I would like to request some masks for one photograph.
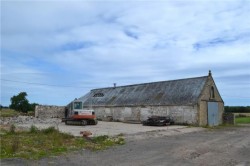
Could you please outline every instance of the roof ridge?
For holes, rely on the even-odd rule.
[[[133,84],[129,85],[125,85],[113,87],[96,88],[91,90],[91,91],[95,90],[104,89],[111,89],[125,87],[129,87],[141,85],[151,84],[158,83],[168,82],[179,81],[192,79],[205,78],[209,76],[199,76],[201,77],[196,77],[186,78],[171,80],[162,81],[158,81],[145,83]]]

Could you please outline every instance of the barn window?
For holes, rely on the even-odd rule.
[[[210,92],[210,98],[214,98],[215,97],[214,92],[214,87],[212,85]]]
[[[95,93],[93,97],[103,97],[105,95],[102,93],[96,93],[96,95]]]

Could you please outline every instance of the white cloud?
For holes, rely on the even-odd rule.
[[[250,72],[249,48],[250,40],[250,3],[246,1],[182,1],[147,1],[110,2],[94,1],[75,1],[71,2],[63,1],[3,1],[1,11],[1,41],[2,60],[1,69],[1,78],[33,82],[40,82],[45,84],[70,85],[77,87],[81,86],[85,87],[82,92],[77,92],[71,88],[56,88],[57,94],[70,94],[68,99],[62,99],[57,95],[45,95],[53,89],[49,87],[33,86],[24,90],[35,96],[32,100],[37,100],[44,104],[53,104],[64,105],[66,101],[84,94],[93,87],[111,86],[114,81],[119,85],[124,84],[138,83],[182,78],[205,75],[211,68],[216,78],[226,76],[232,78],[224,82],[218,79],[218,83],[222,89],[222,94],[228,90],[227,86],[235,78],[242,75],[249,76]],[[3,104],[8,103],[7,99],[22,89],[23,83],[12,83],[10,88],[6,82],[2,82],[5,91]],[[239,87],[233,89],[238,93],[242,93],[241,83],[250,79],[240,76]],[[26,74],[28,73],[40,73],[38,74]]]

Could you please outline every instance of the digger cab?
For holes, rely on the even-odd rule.
[[[94,114],[95,116],[95,111],[92,109],[87,109],[83,108],[83,104],[82,101],[76,100],[74,100],[74,101],[70,103],[67,107],[68,113],[66,113],[64,114],[68,116],[66,117],[72,117],[72,116],[76,117],[85,116],[91,115],[93,117]]]

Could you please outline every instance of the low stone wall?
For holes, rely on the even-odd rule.
[[[37,105],[35,109],[35,117],[38,118],[62,118],[66,115],[64,114],[65,112],[65,106],[58,106],[42,105]]]
[[[7,125],[16,124],[14,125],[19,124],[31,124],[35,125],[36,124],[57,124],[61,122],[61,119],[59,118],[36,118],[32,116],[17,116],[13,117],[0,117],[0,125]]]
[[[232,113],[224,113],[223,116],[223,123],[225,124],[229,124],[234,125],[235,123],[235,115]]]
[[[102,120],[113,121],[141,121],[146,120],[149,116],[156,115],[161,116],[165,116],[169,115],[173,117],[175,123],[180,124],[198,124],[197,115],[197,107],[195,106],[152,106],[142,107],[139,106],[135,107],[93,107],[96,113],[97,118]],[[35,111],[35,117],[40,118],[63,118],[65,115],[65,107],[63,106],[55,106],[41,105],[37,105]]]

